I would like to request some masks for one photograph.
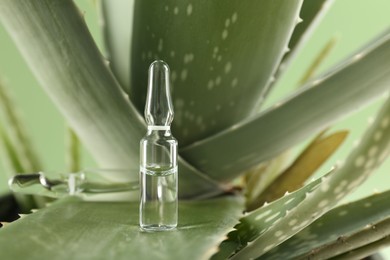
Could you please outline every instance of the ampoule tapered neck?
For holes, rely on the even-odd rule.
[[[164,61],[158,60],[152,63],[149,68],[147,96],[146,100],[145,111],[145,118],[148,125],[163,126],[169,126],[173,119],[173,107],[171,99],[170,87],[169,72],[169,67]]]

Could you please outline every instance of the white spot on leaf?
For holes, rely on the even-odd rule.
[[[386,117],[382,119],[381,124],[382,128],[387,128],[388,127],[390,122],[390,118],[388,117]]]
[[[187,78],[188,74],[188,70],[187,69],[183,69],[180,76],[182,81],[185,81]]]
[[[231,62],[227,62],[225,65],[225,68],[224,69],[226,74],[228,74],[231,70],[232,66]]]
[[[163,49],[163,41],[160,37],[158,44],[158,51],[160,51],[160,53]]]
[[[215,80],[215,84],[218,85],[221,83],[221,77],[219,76],[217,76]]]
[[[382,135],[383,135],[381,131],[377,131],[374,135],[374,140],[376,141],[380,141],[382,137]]]
[[[279,216],[280,212],[276,212],[276,213],[272,215],[266,219],[265,218],[265,222],[268,222],[274,219],[278,216]]]
[[[189,4],[187,7],[187,14],[189,17],[192,13],[193,9],[192,4]]]
[[[228,32],[225,28],[222,33],[222,39],[225,40],[226,39],[228,35]]]
[[[365,161],[365,157],[361,155],[355,160],[355,166],[359,168],[360,167],[364,165]]]
[[[172,71],[171,74],[171,79],[173,82],[176,81],[177,77],[177,75],[176,71]]]
[[[378,150],[378,147],[374,146],[370,148],[368,152],[369,157],[373,157],[377,154]]]
[[[291,222],[290,220],[288,224],[291,226],[293,226],[297,224],[298,222],[298,220],[296,219],[292,219]]]
[[[235,23],[237,20],[238,16],[236,12],[234,14],[233,12],[232,19],[232,23]]]
[[[273,211],[270,209],[268,210],[263,212],[256,216],[255,219],[257,221],[263,218],[271,213]]]
[[[329,201],[327,200],[323,200],[319,202],[321,203],[317,204],[319,205],[317,206],[321,208],[324,207],[329,204]]]
[[[225,20],[225,27],[229,27],[230,23],[230,19],[229,18]]]
[[[237,86],[238,82],[238,79],[236,78],[234,78],[231,83],[231,85],[233,88]]]
[[[208,89],[211,90],[214,88],[214,81],[213,80],[209,80],[207,86]]]

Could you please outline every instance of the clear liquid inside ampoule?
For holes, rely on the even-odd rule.
[[[147,168],[141,168],[141,192],[144,194],[141,194],[140,221],[141,228],[146,231],[161,231],[174,229],[177,225],[177,212],[178,208],[177,199],[177,167],[168,168],[168,167],[163,168],[157,167],[149,167]]]

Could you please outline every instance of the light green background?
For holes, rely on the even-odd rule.
[[[25,122],[25,126],[33,140],[36,148],[44,163],[44,170],[50,170],[61,171],[66,169],[65,156],[65,134],[66,124],[57,109],[41,89],[7,34],[0,26],[0,75],[7,84]],[[336,36],[338,40],[336,45],[321,67],[321,72],[338,62],[386,28],[390,26],[390,0],[335,0],[333,5],[300,55],[284,79],[285,85],[290,86],[290,89],[279,89],[272,94],[272,100],[276,100],[293,90],[298,80],[315,56],[332,37]],[[364,131],[368,117],[372,116],[379,107],[381,101],[379,101],[337,125],[336,128],[345,128],[352,129],[350,136],[340,151],[336,153],[320,171],[323,174],[333,163],[339,159],[343,159],[351,148],[354,140]],[[389,189],[390,161],[389,159],[368,182],[356,191],[349,199],[353,199],[371,193],[375,190]],[[102,39],[98,23],[98,16],[92,1],[80,0],[77,2],[84,13],[85,17],[98,44],[102,49]],[[83,158],[83,167],[89,167],[96,165],[85,151]],[[6,185],[5,174],[0,174],[0,191],[6,191]]]

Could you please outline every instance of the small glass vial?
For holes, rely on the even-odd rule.
[[[149,68],[149,74],[147,94],[145,110],[145,119],[148,126],[146,136],[140,141],[140,186],[141,190],[140,207],[140,227],[146,231],[159,231],[170,230],[176,228],[178,220],[178,200],[177,193],[178,185],[177,148],[178,144],[176,139],[171,135],[170,125],[173,119],[173,108],[170,91],[169,68],[165,62],[159,60],[152,63]]]

